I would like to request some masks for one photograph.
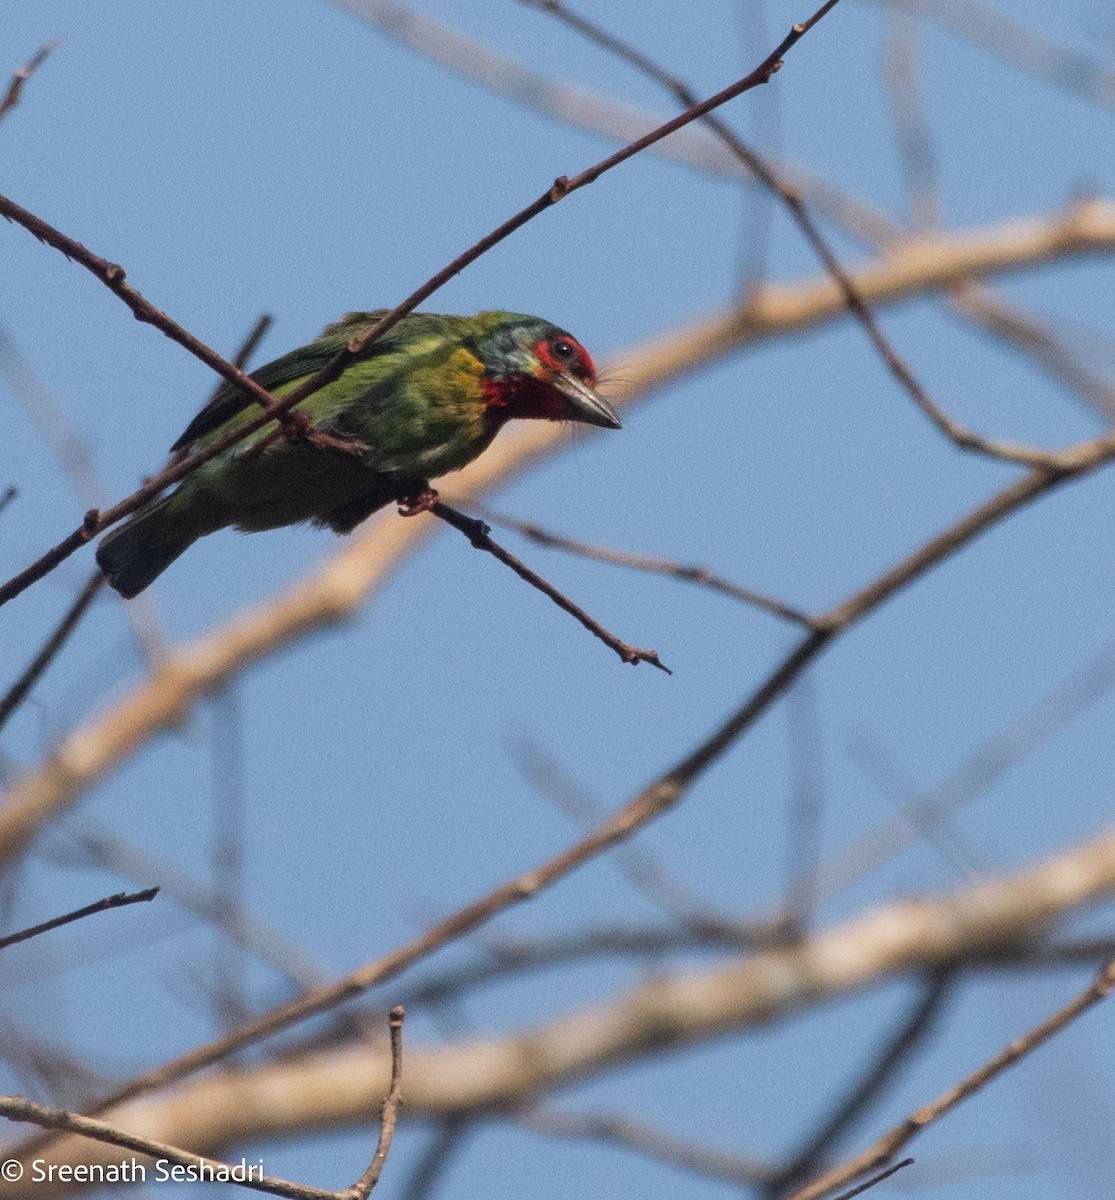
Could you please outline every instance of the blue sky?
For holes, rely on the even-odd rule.
[[[242,728],[244,853],[250,912],[299,944],[329,976],[346,972],[575,840],[576,827],[522,777],[516,748],[537,746],[610,811],[690,748],[781,658],[796,635],[773,618],[684,586],[507,542],[626,640],[656,647],[675,675],[628,668],[511,575],[448,532],[437,536],[367,610],[261,664],[115,773],[34,845],[9,914],[18,926],[125,886],[74,853],[81,832],[103,829],[203,880],[231,808],[212,765],[233,718]],[[165,5],[14,0],[4,9],[4,74],[54,36],[61,42],[0,129],[2,192],[116,263],[149,299],[218,350],[231,353],[261,311],[276,317],[258,362],[305,342],[345,310],[391,305],[549,184],[606,156],[612,144],[490,95],[321,0]],[[857,328],[846,323],[764,343],[667,387],[625,416],[624,431],[585,440],[492,498],[499,507],[574,537],[697,563],[811,611],[839,601],[1008,481],[1015,469],[963,456],[944,443],[891,380]],[[930,786],[1110,645],[1113,479],[1103,472],[1013,517],[880,610],[822,659],[799,706],[777,706],[672,815],[638,840],[716,909],[750,914],[781,894],[796,741],[809,721],[823,779],[823,849],[831,854],[894,812],[881,765],[907,789]],[[574,332],[601,361],[734,300],[759,251],[773,281],[812,278],[817,262],[783,215],[733,182],[646,154],[559,205],[451,281],[426,307],[451,313],[498,307],[542,314]],[[0,324],[89,452],[113,499],[153,472],[213,385],[208,369],[144,325],[81,269],[7,224],[0,232]],[[172,1056],[215,1033],[208,983],[221,954],[213,931],[166,902],[76,926],[6,963],[5,1018],[73,1048],[116,1077]],[[921,35],[922,74],[947,226],[984,227],[1112,190],[1110,114],[927,22]],[[571,1107],[625,1112],[705,1141],[748,1156],[785,1151],[909,1001],[902,981],[769,1030],[608,1073],[559,1097]],[[792,54],[771,85],[725,110],[739,132],[903,222],[905,197],[881,71],[884,43],[879,5],[846,0]],[[1103,1106],[1111,1103],[1110,1013],[1103,1010],[923,1140],[923,1196],[1084,1195],[1099,1160],[1083,1132],[1060,1128],[1037,1101],[1064,1074],[1091,1079]],[[958,419],[992,436],[1056,445],[1099,433],[1103,420],[1025,359],[967,327],[932,297],[883,312],[883,325],[929,391]],[[978,870],[1016,866],[1101,829],[1110,815],[1112,698],[1106,694],[961,811],[955,826]],[[461,1197],[490,1193],[493,1170],[509,1194],[713,1194],[724,1189],[630,1155],[491,1126],[456,1161],[443,1185]],[[298,577],[335,548],[330,534],[297,528],[251,538],[224,532],[196,545],[152,591],[168,642],[196,637]],[[951,1083],[1083,986],[1082,971],[973,979],[954,1002],[932,1044],[847,1148],[854,1148]],[[806,9],[787,4],[630,5],[606,0],[592,13],[710,95],[752,67]],[[110,704],[143,674],[119,602],[105,596],[3,738],[9,771],[31,766],[91,710]],[[421,9],[538,72],[671,116],[660,90],[544,16],[507,0],[423,1]],[[21,495],[0,517],[5,577],[70,529],[83,511],[31,421],[0,388],[7,414],[0,480]],[[644,963],[553,973],[487,993],[452,1025],[416,1011],[407,1033],[418,1044],[523,1027],[612,995],[644,976]],[[1002,295],[1065,326],[1100,369],[1113,363],[1111,267],[1100,257],[1004,278]],[[609,862],[595,863],[496,926],[523,936],[657,917]],[[92,556],[75,557],[0,614],[5,673],[13,676],[83,583]],[[954,887],[958,868],[921,842],[817,913],[819,925],[892,897]],[[260,1150],[274,1173],[336,1187],[362,1170],[368,1139],[348,1132]],[[1011,15],[1101,63],[1109,56],[1100,7],[1020,4]],[[934,1168],[1018,1152],[1025,1170],[947,1182]],[[428,1132],[403,1129],[382,1187],[398,1187]],[[253,963],[246,980],[258,1008],[279,997],[274,976]],[[838,232],[833,243],[850,262],[864,251]]]

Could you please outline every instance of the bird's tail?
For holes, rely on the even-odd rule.
[[[96,552],[96,560],[111,586],[125,598],[132,598],[141,592],[196,540],[202,531],[192,527],[170,508],[176,494],[171,494],[141,510],[123,525],[107,534],[101,541]]]

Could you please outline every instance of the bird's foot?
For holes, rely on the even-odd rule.
[[[439,494],[436,490],[426,486],[417,492],[399,497],[399,515],[406,517],[412,517],[424,512],[430,511],[438,500]]]

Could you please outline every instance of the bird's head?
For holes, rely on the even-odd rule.
[[[617,430],[622,425],[613,407],[596,392],[596,369],[591,356],[573,336],[540,318],[508,313],[481,313],[477,319],[490,321],[490,328],[475,341],[477,353],[485,368],[483,382],[485,400],[493,415],[501,419],[518,418],[574,421]]]

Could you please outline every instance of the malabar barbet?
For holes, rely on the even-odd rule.
[[[540,318],[499,310],[464,316],[411,313],[351,362],[337,379],[308,396],[298,407],[316,430],[347,443],[353,454],[284,435],[273,421],[205,463],[168,494],[148,504],[99,543],[96,559],[111,586],[128,599],[142,591],[197,539],[227,526],[251,533],[308,521],[345,534],[380,507],[429,494],[429,481],[465,466],[482,453],[507,421],[516,418],[579,422],[614,429],[621,427],[616,411],[596,392],[596,370],[591,356],[571,334]],[[251,377],[278,398],[294,390],[387,313],[382,310],[349,314],[325,328],[321,338],[253,372]],[[179,454],[207,446],[258,415],[259,409],[247,393],[227,382],[198,414],[171,449]]]

